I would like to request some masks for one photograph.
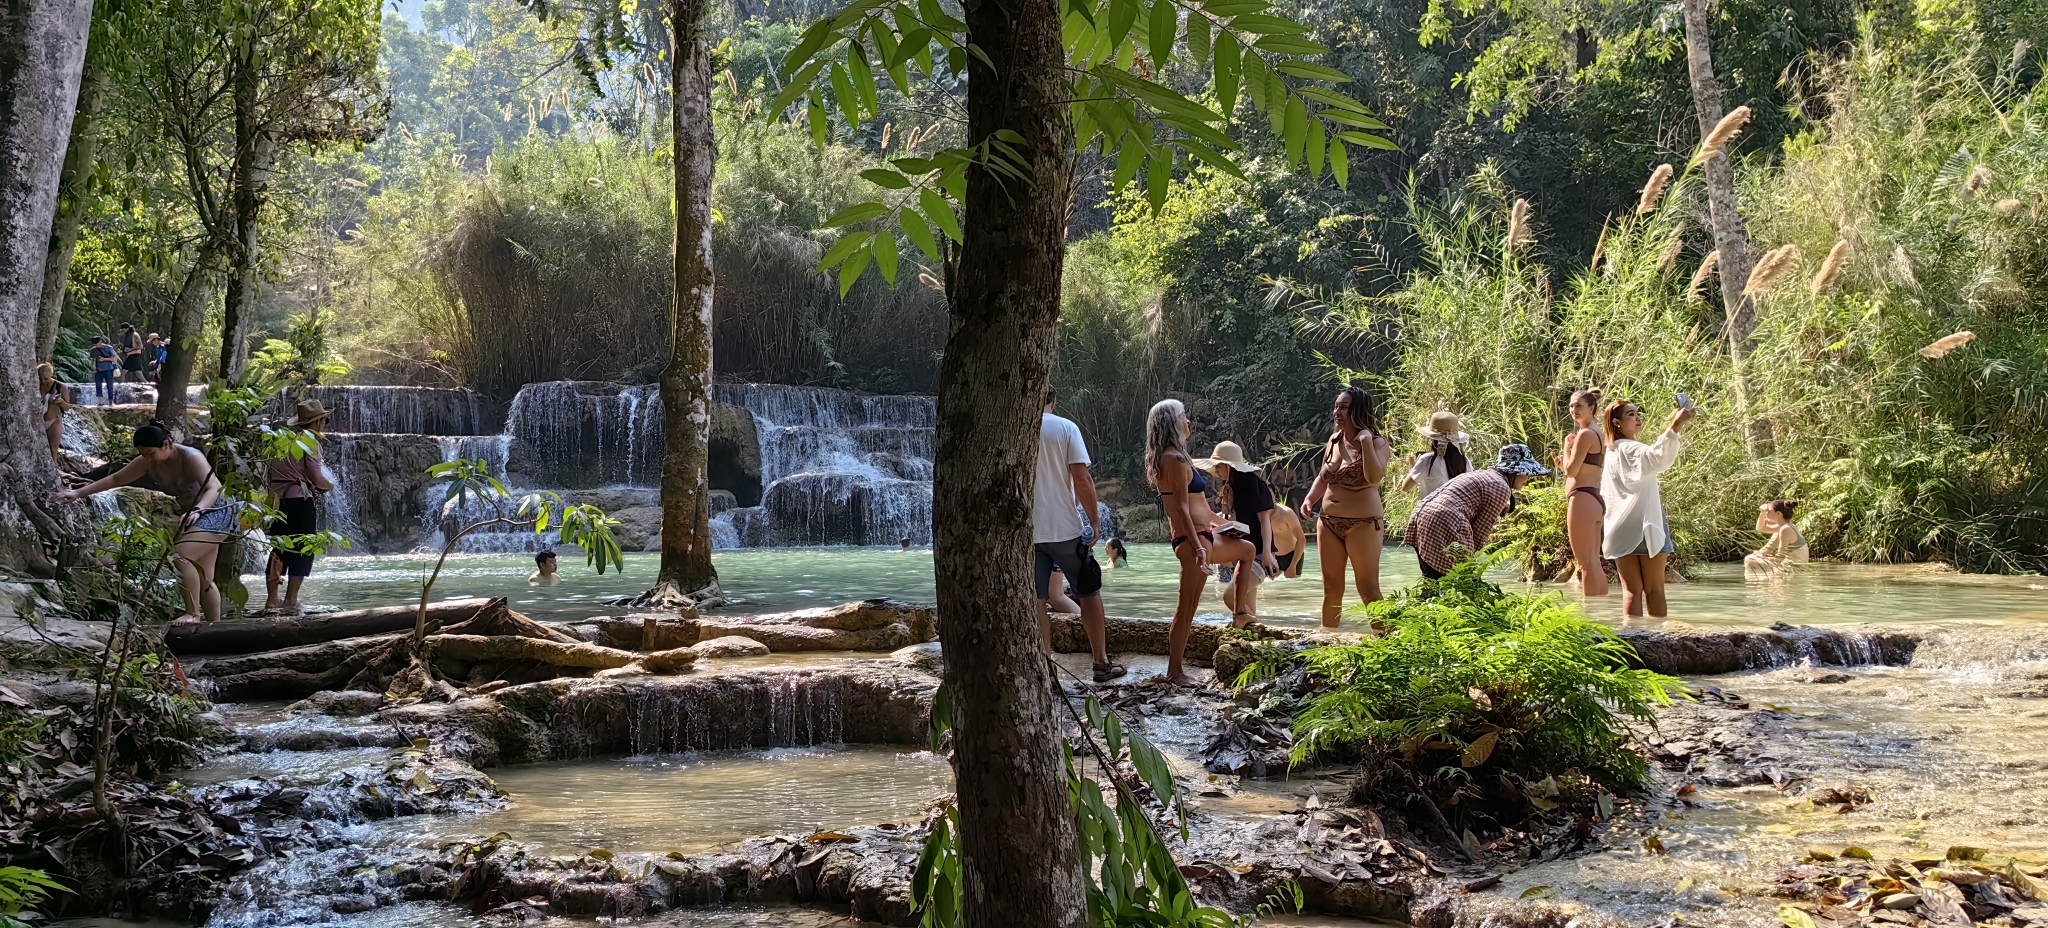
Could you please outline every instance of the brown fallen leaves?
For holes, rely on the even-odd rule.
[[[1878,867],[1868,861],[1868,853],[1852,847],[1839,856],[1810,851],[1806,863],[1785,869],[1777,878],[1776,894],[1802,902],[1781,907],[1779,917],[1788,928],[1846,928],[1850,926],[1964,928],[1982,925],[2019,927],[2048,925],[2048,888],[2041,871],[2012,859],[1995,857],[1980,847],[1952,846],[1943,859],[1895,860]]]

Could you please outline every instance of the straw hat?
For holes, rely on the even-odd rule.
[[[1469,442],[1471,438],[1470,434],[1462,431],[1459,418],[1455,413],[1445,410],[1440,410],[1431,415],[1429,426],[1419,427],[1415,430],[1424,438],[1434,441],[1446,441],[1455,445],[1463,445]]]
[[[330,415],[331,411],[325,408],[321,402],[316,399],[310,399],[297,403],[293,417],[287,423],[288,427],[300,428],[322,422]]]
[[[1217,444],[1209,457],[1196,460],[1193,465],[1203,470],[1210,470],[1220,464],[1226,464],[1240,472],[1256,472],[1262,470],[1261,466],[1248,462],[1241,447],[1234,442],[1225,441]]]

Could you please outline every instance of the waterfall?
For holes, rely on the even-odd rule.
[[[503,418],[495,415],[489,401],[473,390],[398,386],[317,386],[299,390],[299,400],[317,400],[331,411],[327,426],[330,432],[443,435],[491,435],[502,431]],[[287,404],[279,413],[288,414],[291,410]]]
[[[511,439],[509,471],[532,485],[554,488],[588,488],[604,486],[655,486],[660,482],[663,423],[658,387],[651,385],[629,386],[591,381],[559,381],[526,385],[518,392],[507,415],[507,432]]]
[[[892,545],[906,537],[916,544],[930,543],[932,461],[935,443],[936,405],[932,397],[864,396],[834,389],[761,384],[717,386],[716,400],[746,409],[754,417],[759,438],[764,493],[761,506],[734,509],[714,517],[714,547],[725,537],[739,546],[843,544]]]

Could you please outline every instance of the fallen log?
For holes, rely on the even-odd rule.
[[[165,640],[172,653],[181,656],[250,654],[318,644],[338,640],[410,630],[414,627],[418,610],[417,604],[371,608],[320,615],[265,619],[247,619],[173,626],[166,631]],[[427,615],[430,628],[507,612],[504,598],[489,599],[473,598],[428,604]]]
[[[583,643],[568,643],[546,639],[513,635],[493,636],[448,634],[428,636],[427,643],[434,660],[455,660],[473,664],[483,662],[537,661],[561,667],[604,669],[622,667],[640,658],[639,654]]]

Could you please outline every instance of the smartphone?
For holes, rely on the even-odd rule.
[[[1680,409],[1691,409],[1694,405],[1694,400],[1686,393],[1681,391],[1674,393],[1674,398],[1677,404]]]

